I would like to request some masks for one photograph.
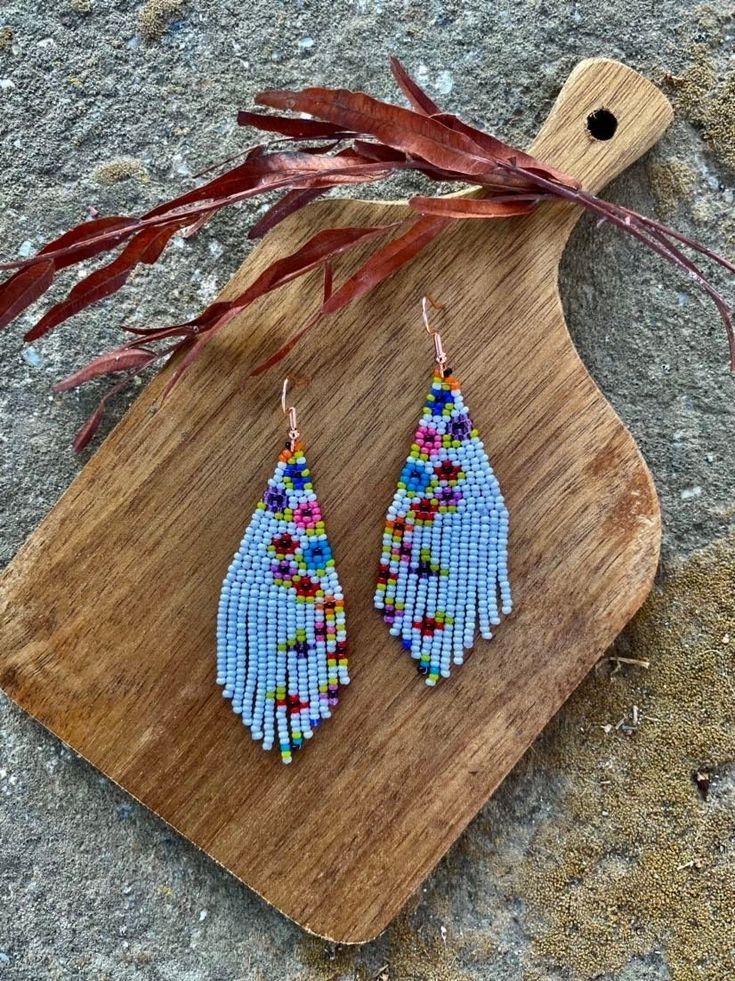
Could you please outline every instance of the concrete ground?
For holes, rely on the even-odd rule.
[[[726,369],[726,342],[714,309],[673,269],[608,229],[583,219],[565,254],[561,284],[571,332],[588,367],[637,439],[655,475],[664,510],[664,568],[654,596],[618,645],[618,653],[650,663],[614,673],[605,664],[590,677],[384,936],[363,948],[333,949],[289,923],[0,697],[0,976],[15,979],[353,979],[730,979],[735,976],[732,930],[734,879],[733,687],[735,544],[730,534],[735,516],[735,387]],[[438,100],[521,146],[529,143],[574,63],[592,54],[618,58],[660,83],[675,103],[676,121],[660,144],[607,191],[611,197],[662,219],[734,256],[733,175],[735,168],[735,4],[678,0],[473,2],[255,0],[250,4],[211,0],[61,0],[36,4],[5,0],[0,7],[0,256],[25,255],[96,207],[103,213],[138,212],[190,186],[195,171],[245,145],[233,116],[261,87],[327,83],[395,95],[385,60],[396,52]],[[52,396],[51,383],[109,345],[124,321],[169,322],[195,312],[222,287],[245,255],[244,232],[252,212],[225,214],[195,239],[171,248],[160,268],[136,277],[122,295],[79,317],[31,348],[20,344],[30,314],[0,339],[0,486],[4,503],[0,550],[6,563],[83,465],[68,448],[96,393]]]

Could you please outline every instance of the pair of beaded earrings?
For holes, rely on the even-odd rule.
[[[286,404],[288,378],[283,385],[282,408],[289,421],[288,441],[224,579],[217,618],[217,681],[251,733],[267,750],[277,745],[286,764],[337,704],[339,687],[349,684],[344,598],[297,425],[295,408]],[[465,404],[459,383],[448,368],[440,334],[429,326],[425,297],[422,305],[425,328],[434,340],[435,370],[416,433],[386,517],[375,602],[392,635],[400,638],[430,687],[450,675],[450,665],[462,665],[465,652],[473,647],[476,630],[489,641],[494,626],[513,609],[507,563],[508,511],[484,447]]]

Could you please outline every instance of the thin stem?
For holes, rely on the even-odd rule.
[[[634,216],[643,224],[667,236],[681,242],[690,248],[706,256],[730,272],[735,273],[735,263],[713,250],[680,232],[646,216],[626,208],[627,212]]]
[[[0,270],[21,270],[39,261],[60,258],[83,248],[87,249],[90,245],[112,241],[117,245],[134,234],[148,227],[162,226],[203,212],[216,211],[231,204],[235,204],[261,194],[286,188],[312,187],[312,182],[333,176],[360,176],[368,168],[377,175],[382,172],[398,169],[415,169],[411,165],[398,162],[389,164],[382,163],[357,165],[352,168],[340,168],[322,171],[309,177],[294,175],[269,184],[265,187],[259,186],[229,195],[206,199],[194,205],[190,205],[146,219],[141,219],[129,228],[113,229],[68,247],[51,251],[22,260],[8,263],[0,263]],[[339,181],[332,186],[338,186],[343,182]],[[366,178],[366,183],[375,178]]]
[[[559,184],[519,167],[515,164],[501,162],[502,167],[514,173],[519,173],[556,196],[572,201],[597,214],[639,240],[655,252],[684,270],[714,302],[726,329],[728,340],[731,370],[735,373],[735,326],[733,322],[731,309],[724,298],[707,279],[703,272],[670,241],[669,236],[682,241],[697,251],[714,259],[727,268],[731,268],[729,261],[683,236],[652,220],[644,222],[645,229],[640,228],[640,216],[635,212],[622,206],[604,201],[585,191]]]

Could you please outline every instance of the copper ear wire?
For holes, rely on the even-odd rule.
[[[283,383],[281,401],[281,405],[284,416],[287,416],[289,425],[289,447],[292,452],[294,450],[296,441],[300,435],[297,429],[297,419],[296,408],[292,405],[287,407],[287,393],[289,380],[287,376]]]
[[[423,297],[421,302],[422,308],[422,317],[425,328],[428,334],[433,338],[435,353],[435,360],[439,367],[443,370],[447,362],[447,356],[444,350],[440,333],[431,327],[428,317],[428,304],[430,303],[435,309],[444,310],[445,306],[439,303],[428,294]]]

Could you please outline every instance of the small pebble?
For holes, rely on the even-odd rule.
[[[45,362],[42,356],[33,345],[28,345],[22,350],[21,355],[24,361],[32,367],[39,368],[44,366]]]
[[[437,76],[434,87],[441,95],[448,95],[452,92],[454,84],[452,75],[448,70],[442,70]]]
[[[692,486],[694,487],[686,488],[681,491],[680,497],[683,501],[694,499],[700,497],[702,494],[702,486]]]

